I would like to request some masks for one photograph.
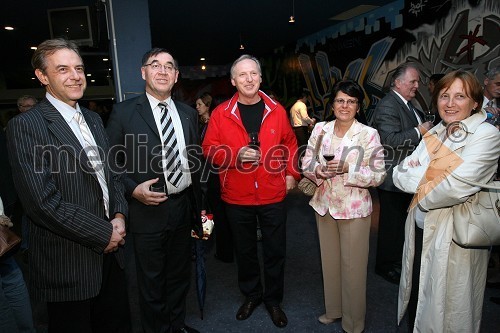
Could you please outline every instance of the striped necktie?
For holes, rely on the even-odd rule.
[[[94,170],[103,193],[103,199],[107,218],[109,216],[109,195],[108,188],[104,172],[104,165],[99,155],[98,151],[94,145],[93,141],[93,137],[82,113],[80,112],[76,112],[74,117],[78,124],[82,135],[84,140],[84,149],[91,164]]]
[[[165,153],[164,167],[167,172],[167,181],[177,188],[183,176],[182,173],[179,153],[179,149],[173,124],[167,105],[164,103],[159,103],[161,118],[161,137]]]

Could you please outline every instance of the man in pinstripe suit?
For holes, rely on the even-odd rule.
[[[28,256],[29,289],[33,298],[48,302],[49,332],[128,332],[130,327],[123,261],[119,248],[124,242],[127,207],[122,184],[105,162],[109,144],[102,122],[98,115],[77,105],[86,87],[83,61],[75,44],[62,39],[52,39],[39,45],[32,58],[32,63],[36,76],[46,89],[46,98],[31,110],[16,117],[8,123],[7,131],[9,150],[15,183],[20,198],[28,216],[30,244]],[[89,153],[98,151],[97,156]]]

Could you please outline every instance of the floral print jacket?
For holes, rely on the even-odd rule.
[[[326,180],[316,178],[314,171],[316,166],[327,164],[322,152],[328,152],[333,138],[335,121],[316,123],[308,143],[308,147],[302,161],[303,174],[319,186],[309,203],[319,215],[323,216],[328,212],[335,219],[345,219],[360,218],[368,216],[372,213],[372,200],[367,187],[377,186],[383,182],[386,174],[384,163],[384,152],[377,130],[362,124],[355,120],[346,133],[335,153],[335,158],[349,163],[349,171]],[[313,153],[318,137],[323,130],[324,136],[316,158],[313,162]]]

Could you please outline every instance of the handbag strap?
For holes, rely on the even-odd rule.
[[[452,172],[450,175],[454,178],[465,183],[470,185],[473,186],[484,188],[496,190],[500,190],[500,186],[491,185],[489,184],[485,184],[477,182],[461,177]]]

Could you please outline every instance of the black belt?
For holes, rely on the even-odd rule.
[[[179,192],[175,193],[169,194],[166,196],[170,199],[177,199],[185,195],[186,194],[191,190],[192,186],[191,185],[189,186],[183,190]]]

